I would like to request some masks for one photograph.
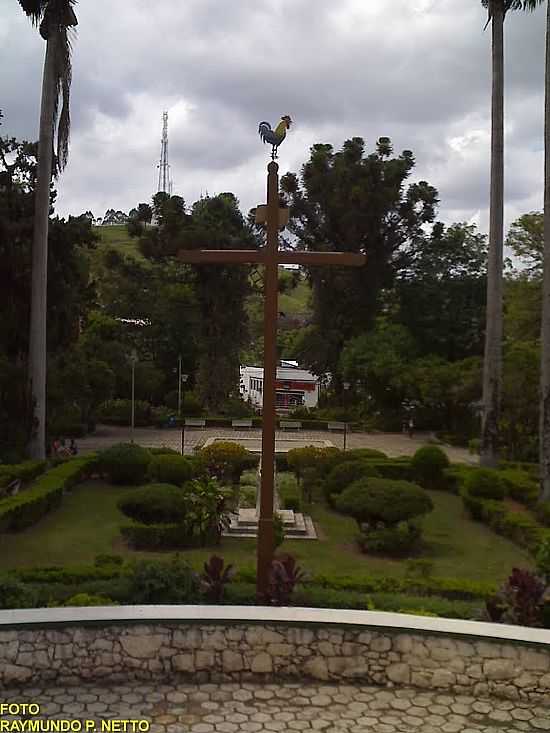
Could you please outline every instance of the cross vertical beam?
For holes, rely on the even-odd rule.
[[[344,252],[278,251],[280,222],[279,213],[278,166],[273,160],[268,166],[267,208],[266,225],[267,229],[266,246],[258,250],[186,250],[178,252],[178,257],[182,262],[199,265],[212,264],[261,264],[265,266],[264,321],[264,357],[263,414],[260,505],[257,551],[257,594],[259,600],[267,601],[270,570],[274,549],[274,534],[273,521],[276,400],[278,292],[278,265],[283,264],[297,264],[303,266],[347,266],[360,267],[366,264],[365,254]]]
[[[267,240],[265,253],[264,306],[264,360],[262,454],[261,463],[261,483],[260,512],[258,529],[257,586],[258,599],[267,599],[270,567],[274,549],[274,532],[273,519],[276,401],[277,333],[278,299],[278,240],[279,218],[278,165],[273,160],[268,166],[267,203]]]

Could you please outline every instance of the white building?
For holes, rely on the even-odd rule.
[[[318,378],[306,370],[285,365],[289,362],[283,362],[284,366],[277,367],[276,396],[276,407],[278,412],[283,413],[289,412],[299,407],[313,408],[317,406],[319,397],[319,387]],[[240,396],[245,401],[249,401],[255,410],[260,411],[263,403],[263,388],[264,376],[262,367],[240,366]]]

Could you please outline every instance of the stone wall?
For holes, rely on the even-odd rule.
[[[0,687],[34,685],[47,681],[71,684],[84,680],[110,679],[117,681],[132,679],[151,679],[176,675],[189,676],[195,681],[266,680],[273,678],[309,678],[326,681],[360,682],[388,686],[404,684],[426,689],[451,690],[456,693],[490,694],[513,699],[541,699],[550,695],[550,645],[452,636],[395,629],[368,629],[352,626],[322,626],[277,624],[227,623],[206,624],[197,621],[185,623],[66,625],[61,629],[44,628],[0,629]]]

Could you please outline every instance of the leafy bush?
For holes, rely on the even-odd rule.
[[[516,469],[507,469],[499,471],[499,475],[504,485],[505,494],[517,501],[527,506],[531,506],[537,501],[540,489],[530,473]]]
[[[196,464],[192,460],[180,455],[163,455],[154,455],[148,467],[148,475],[154,482],[173,484],[181,486],[187,481],[195,477],[195,473],[197,469]]]
[[[291,597],[297,584],[303,582],[305,576],[301,568],[297,566],[295,558],[290,555],[283,555],[272,560],[269,577],[268,596],[268,601],[274,605],[288,605]]]
[[[132,407],[132,401],[128,399],[114,399],[106,401],[100,405],[97,411],[97,415],[100,422],[110,424],[126,426],[130,424]],[[139,400],[134,400],[134,424],[137,426],[144,426],[150,424],[151,408],[150,403]]]
[[[444,478],[443,471],[448,468],[450,464],[446,453],[441,448],[432,445],[422,447],[416,451],[412,459],[411,463],[414,479],[422,486],[426,488],[441,488]]]
[[[68,460],[39,477],[28,489],[13,496],[0,500],[0,530],[17,531],[24,529],[34,524],[48,512],[60,505],[64,491],[82,480],[94,470],[97,460],[96,454],[90,454],[85,456]]]
[[[11,573],[19,581],[26,583],[50,585],[61,584],[68,586],[73,586],[89,581],[98,581],[109,580],[113,578],[117,578],[121,575],[122,569],[120,565],[110,564],[111,565],[91,566],[62,566],[19,568]]]
[[[479,470],[475,467],[463,465],[454,465],[449,468],[445,469],[444,468],[441,483],[441,487],[454,494],[460,494],[464,486],[467,476],[473,471]]]
[[[276,512],[273,517],[274,546],[275,549],[279,547],[284,541],[284,525],[282,519]]]
[[[294,495],[287,495],[283,500],[283,509],[287,510],[291,510],[295,512],[301,512],[301,501],[300,497],[297,493]]]
[[[336,500],[336,506],[338,510],[348,514],[355,518],[360,527],[364,523],[374,527],[379,523],[386,525],[395,525],[431,511],[433,507],[432,501],[428,494],[420,487],[412,483],[403,481],[395,481],[377,478],[367,478],[358,480],[346,488]]]
[[[207,447],[201,449],[197,454],[210,475],[218,479],[223,482],[239,483],[240,477],[245,468],[249,468],[251,455],[247,450],[240,445],[236,443],[228,441],[218,441]]]
[[[491,469],[480,468],[469,473],[464,482],[465,489],[470,496],[485,499],[490,499],[499,500],[504,498],[505,494],[505,486],[497,470]]]
[[[112,601],[109,597],[102,595],[93,595],[85,593],[79,593],[71,597],[62,604],[67,607],[86,607],[119,605]]]
[[[13,578],[2,574],[0,577],[0,609],[30,608],[34,606],[36,599],[32,592],[24,584]]]
[[[285,472],[291,470],[288,464],[287,453],[275,453],[275,465],[277,472]]]
[[[118,508],[127,516],[144,524],[157,524],[162,523],[179,524],[184,523],[185,516],[189,513],[186,504],[187,499],[186,494],[182,489],[170,484],[162,484],[158,483],[137,489],[130,494],[121,498],[118,503]]]
[[[110,447],[99,454],[99,467],[101,472],[108,475],[112,483],[119,484],[140,484],[145,482],[148,467],[152,459],[151,454],[144,448],[135,444],[123,444],[121,443]]]
[[[204,570],[201,579],[201,588],[205,597],[209,602],[218,603],[222,601],[226,584],[230,581],[234,574],[233,565],[224,566],[224,559],[214,555],[208,561],[204,563]]]
[[[537,565],[537,569],[542,576],[544,576],[550,583],[550,532],[540,543],[538,548],[536,557]]]
[[[380,554],[395,557],[399,557],[408,554],[418,546],[421,535],[421,531],[419,527],[412,522],[401,522],[400,524],[374,529],[369,529],[369,531],[361,534],[358,538],[358,544],[362,552],[372,554]]]
[[[543,580],[530,571],[514,568],[510,576],[494,597],[490,598],[486,605],[487,614],[492,621],[528,626],[540,626],[542,622],[542,611],[546,587]]]
[[[291,472],[284,474],[278,474],[276,480],[278,492],[282,502],[282,508],[298,512],[301,511],[301,500],[296,477]]]
[[[177,555],[169,563],[147,560],[139,561],[133,566],[131,576],[131,595],[133,602],[138,604],[163,603],[193,603],[198,601],[200,596],[200,588],[198,575]]]
[[[287,462],[288,466],[296,475],[299,482],[304,471],[307,468],[315,467],[316,462],[319,460],[319,449],[313,446],[305,446],[305,447],[293,449],[287,452]]]
[[[352,461],[341,463],[333,468],[328,475],[323,484],[323,494],[328,502],[333,505],[336,497],[340,494],[351,484],[361,478],[376,477],[380,476],[378,470],[369,463],[363,460],[352,460]]]

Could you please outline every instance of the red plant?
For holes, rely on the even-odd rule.
[[[288,604],[296,585],[305,579],[305,575],[301,568],[296,565],[296,561],[294,557],[290,555],[284,555],[273,559],[270,570],[268,594],[269,601],[274,605],[281,605]]]
[[[500,622],[528,626],[540,626],[542,622],[542,612],[546,587],[542,579],[530,571],[514,568],[510,576],[497,593],[487,601],[486,608],[490,620]]]
[[[224,568],[224,562],[223,558],[214,555],[210,557],[209,561],[204,563],[204,571],[201,577],[201,588],[207,600],[214,602],[219,602],[223,599],[225,585],[230,581],[234,574],[233,566],[229,565]]]

